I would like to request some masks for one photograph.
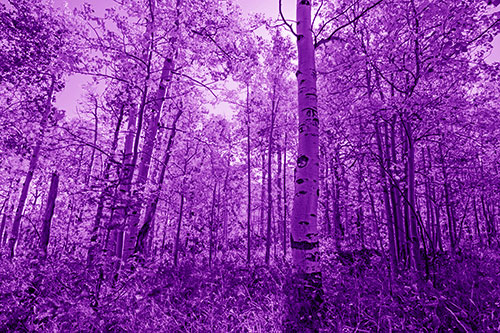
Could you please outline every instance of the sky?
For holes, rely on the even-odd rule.
[[[83,92],[83,86],[88,82],[90,82],[90,78],[80,75],[74,75],[69,77],[66,83],[66,87],[62,92],[58,94],[56,101],[56,106],[60,109],[66,110],[68,116],[77,116],[78,102]],[[267,16],[275,19],[279,17],[279,12],[278,8],[279,0],[236,0],[242,9],[244,14],[257,13],[261,13]],[[113,0],[53,0],[55,5],[62,8],[66,6],[71,10],[76,7],[80,7],[85,2],[89,3],[95,8],[97,15],[103,15],[105,9],[110,7],[114,4]],[[283,10],[285,17],[291,20],[295,20],[295,0],[282,0]],[[496,61],[500,61],[500,35],[494,39],[493,45],[494,47],[490,55],[486,60],[490,63]],[[214,108],[213,112],[222,114],[225,116],[230,116],[232,111],[227,103],[222,103]]]

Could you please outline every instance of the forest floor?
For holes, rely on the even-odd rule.
[[[99,264],[91,270],[87,269],[84,262],[75,258],[49,259],[45,262],[20,258],[10,261],[2,257],[0,261],[0,332],[255,332],[281,332],[285,309],[287,279],[291,274],[288,265],[282,262],[271,266],[247,266],[229,261],[215,265],[212,270],[187,258],[176,269],[164,261],[140,265],[130,273],[107,277],[105,266]],[[430,262],[429,280],[423,282],[410,272],[389,278],[386,260],[374,252],[346,251],[324,256],[322,261],[324,294],[322,332],[379,332],[402,331],[431,332],[500,332],[500,256],[498,251],[484,250],[459,255],[452,259],[444,254]]]

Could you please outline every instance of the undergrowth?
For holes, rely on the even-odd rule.
[[[127,274],[123,272],[117,277],[110,276],[104,267],[98,265],[91,270],[87,269],[82,262],[73,258],[55,261],[49,260],[42,264],[34,260],[17,259],[12,262],[2,258],[0,269],[0,331],[33,332],[59,332],[63,331],[104,332],[281,332],[287,291],[283,289],[291,272],[286,262],[268,267],[229,263],[218,264],[211,269],[188,261],[176,269],[165,263],[150,263],[141,265]],[[324,295],[322,332],[379,332],[402,331],[433,332],[492,332],[500,330],[500,256],[494,251],[485,250],[454,258],[442,256],[435,272],[428,281],[422,281],[413,274],[407,273],[390,278],[385,259],[376,253],[366,254],[354,251],[327,255],[323,260],[323,281]]]

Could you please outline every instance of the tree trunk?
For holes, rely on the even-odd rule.
[[[171,152],[174,141],[176,134],[177,123],[181,116],[183,111],[180,107],[173,121],[171,130],[166,149],[161,171],[159,176],[157,188],[154,195],[146,209],[144,223],[139,232],[137,237],[137,241],[135,247],[135,252],[139,253],[144,254],[145,245],[145,241],[151,229],[153,220],[155,216],[159,200],[160,195],[162,190],[167,166],[169,162],[171,156]]]
[[[88,170],[87,169],[87,174],[85,180],[85,185],[89,186],[88,185],[90,181],[92,173],[94,162],[97,143],[98,135],[98,108],[97,99],[95,99],[94,118],[94,128],[93,143]]]
[[[319,311],[322,301],[322,280],[319,262],[319,242],[317,220],[317,209],[319,193],[319,121],[317,107],[317,98],[315,56],[311,24],[311,1],[297,0],[297,25],[298,69],[297,73],[298,91],[298,113],[299,125],[296,178],[291,228],[291,243],[293,263],[293,272],[292,276],[293,284],[286,330],[303,332],[318,330],[320,325]]]
[[[101,220],[103,215],[105,203],[106,199],[112,195],[111,187],[108,183],[110,176],[110,172],[113,160],[115,156],[118,143],[119,134],[123,118],[125,106],[123,104],[120,108],[120,112],[117,121],[111,145],[110,156],[107,160],[105,168],[103,173],[103,177],[105,182],[105,186],[104,190],[100,194],[95,216],[94,220],[94,224],[92,229],[91,234],[90,244],[87,256],[87,266],[90,268],[92,265],[97,249],[97,244],[99,229],[101,225]]]
[[[217,183],[214,183],[214,186],[212,200],[212,204],[209,221],[209,268],[212,269],[213,259],[213,229],[215,218],[215,205],[216,199]]]
[[[382,182],[383,195],[384,199],[385,210],[387,221],[387,226],[389,241],[389,251],[391,266],[391,271],[393,277],[397,271],[397,262],[395,244],[395,234],[394,229],[393,216],[390,205],[390,199],[388,187],[387,174],[385,168],[385,160],[383,153],[381,136],[379,128],[379,125],[376,121],[374,125],[375,128],[376,138],[379,156],[379,163]]]
[[[170,57],[166,57],[163,66],[159,87],[155,96],[153,109],[145,139],[144,146],[141,156],[141,160],[136,181],[137,193],[142,193],[144,187],[147,181],[154,145],[157,133],[161,110],[165,99],[167,89],[171,81],[173,68],[173,59]],[[140,219],[140,213],[143,205],[139,202],[135,202],[133,206],[131,217],[129,218],[128,229],[125,240],[124,251],[124,259],[127,260],[134,252],[137,240],[137,230]]]
[[[175,240],[174,249],[174,266],[177,267],[178,263],[179,242],[180,240],[181,225],[183,214],[184,202],[185,196],[184,198],[184,193],[181,193],[180,204],[179,215]]]
[[[261,193],[260,220],[260,237],[264,239],[264,233],[265,231],[264,224],[266,208],[266,188],[267,172],[265,160],[265,149],[262,153],[262,180],[261,189]]]
[[[13,180],[11,180],[7,197],[4,201],[2,208],[0,212],[3,213],[0,228],[0,256],[2,251],[1,248],[3,247],[3,243],[2,243],[4,232],[6,233],[7,224],[9,213],[9,203],[11,196],[11,195],[13,188]]]
[[[332,195],[330,188],[329,179],[330,178],[329,171],[329,166],[328,159],[325,152],[322,157],[325,162],[325,165],[323,169],[323,177],[322,182],[325,193],[324,214],[325,221],[326,227],[326,232],[329,237],[331,234],[331,230],[330,207],[330,198]]]
[[[287,240],[287,216],[288,211],[287,192],[286,181],[287,159],[286,155],[287,149],[287,133],[285,132],[284,150],[283,165],[283,220],[283,258],[286,258]]]
[[[416,212],[417,210],[415,196],[415,142],[414,142],[412,129],[410,121],[407,121],[406,124],[407,129],[408,147],[408,188],[410,215],[410,243],[412,251],[414,268],[418,271],[421,271],[423,267],[422,266],[420,252],[420,244],[417,232],[417,216]]]
[[[362,119],[360,115],[358,119],[359,124],[358,143],[358,152],[361,156],[359,158],[358,163],[358,183],[357,196],[356,223],[358,235],[359,244],[362,250],[365,248],[364,225],[364,219],[363,204],[362,200],[363,198],[362,192],[363,172],[364,154],[362,151],[362,123]]]
[[[251,216],[252,212],[251,199],[251,149],[250,140],[251,142],[250,133],[250,120],[249,97],[249,86],[247,83],[246,96],[246,102],[247,122],[246,121],[247,128],[247,159],[247,203],[248,201],[247,208],[247,264],[251,263],[250,262],[251,256]]]
[[[339,172],[335,166],[335,163],[332,159],[330,168],[332,175],[332,182],[331,189],[333,205],[333,216],[335,236],[335,246],[337,251],[341,251],[341,243],[344,237],[344,230],[341,219],[340,194],[340,186],[341,180]]]
[[[473,206],[475,219],[476,225],[475,223],[476,229],[476,233],[479,239],[479,243],[480,247],[483,247],[483,241],[480,228],[480,220],[479,218],[477,206],[475,196],[473,196]],[[5,215],[4,216],[5,218]]]
[[[393,197],[393,205],[396,237],[399,241],[399,246],[398,257],[400,262],[405,258],[406,252],[406,245],[405,228],[402,209],[401,202],[401,194],[400,181],[395,177],[399,175],[395,171],[391,178],[392,179],[391,186],[391,200]],[[391,133],[390,142],[392,159],[391,161],[396,167],[398,164],[396,149],[396,115],[393,115],[391,123]]]
[[[117,206],[115,214],[112,214],[109,227],[113,230],[113,233],[117,233],[119,234],[112,236],[111,249],[115,256],[122,259],[123,242],[125,227],[125,222],[129,216],[130,196],[131,182],[134,169],[133,160],[133,143],[136,132],[136,111],[134,107],[132,107],[129,112],[127,132],[125,139],[122,166],[120,172],[118,191],[115,197]]]
[[[41,234],[40,247],[42,260],[46,258],[48,253],[47,250],[49,242],[50,235],[51,221],[54,213],[55,207],[55,203],[57,196],[59,181],[59,176],[55,171],[52,175],[50,189],[48,194],[46,210],[43,219],[42,230]]]
[[[271,235],[272,219],[272,161],[273,148],[272,150],[273,142],[273,135],[275,119],[275,115],[277,111],[279,101],[275,101],[273,97],[271,119],[268,147],[267,183],[267,225],[266,240],[265,263],[267,265],[269,265],[270,261]]]
[[[30,185],[36,168],[44,138],[48,120],[52,106],[52,99],[56,82],[55,76],[51,76],[51,85],[48,92],[45,108],[40,124],[40,131],[37,137],[34,149],[30,159],[29,168],[25,178],[15,215],[12,227],[11,236],[9,240],[9,250],[10,252],[9,257],[11,260],[14,256],[15,247],[19,236],[19,231],[24,208]]]
[[[275,242],[278,242],[280,237],[283,233],[283,217],[282,194],[282,181],[283,181],[281,173],[282,173],[282,150],[281,152],[282,147],[278,144],[276,148],[277,150],[277,173],[276,177],[277,195],[277,202],[276,204],[278,217],[277,226],[277,230],[275,236]]]

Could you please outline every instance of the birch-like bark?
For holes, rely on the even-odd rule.
[[[141,160],[139,167],[136,185],[140,193],[143,189],[147,181],[154,145],[158,129],[159,119],[165,98],[167,89],[171,82],[173,67],[173,59],[166,56],[163,66],[159,87],[155,95],[153,111],[146,134]],[[140,212],[142,208],[142,204],[139,203],[135,205],[130,218],[129,219],[126,237],[124,247],[124,259],[127,260],[134,252],[137,240],[138,232],[138,227],[140,219]]]
[[[47,250],[49,242],[50,236],[51,223],[55,208],[55,203],[57,196],[59,181],[59,176],[55,171],[51,178],[51,183],[48,195],[46,208],[43,219],[42,229],[40,242],[41,258],[44,259],[46,258],[48,253]]]
[[[312,2],[308,0],[297,0],[297,34],[298,62],[297,80],[298,84],[298,153],[292,218],[291,225],[291,243],[293,263],[293,281],[294,287],[292,291],[287,329],[291,331],[311,331],[318,330],[320,322],[318,315],[320,305],[322,301],[322,281],[319,260],[319,242],[317,220],[317,211],[319,192],[319,119],[317,107],[317,100],[315,54],[312,32],[311,13]]]
[[[90,269],[97,251],[97,244],[99,228],[100,228],[106,199],[110,197],[112,193],[111,189],[111,185],[107,184],[109,180],[110,176],[110,172],[113,160],[115,157],[116,151],[118,144],[119,133],[123,119],[125,106],[122,104],[118,117],[111,145],[110,157],[107,159],[105,167],[103,174],[104,181],[106,182],[104,190],[100,194],[95,216],[94,220],[94,224],[91,233],[90,244],[87,256],[87,265]]]
[[[182,108],[179,108],[177,113],[173,121],[172,126],[165,153],[161,170],[158,181],[157,188],[152,199],[146,209],[144,223],[140,230],[138,234],[137,241],[135,247],[135,252],[138,253],[145,254],[145,242],[151,229],[153,220],[154,220],[160,196],[163,186],[167,167],[171,157],[171,152],[175,137],[176,133],[177,123],[180,118],[182,114]]]
[[[111,253],[117,258],[122,258],[123,242],[125,227],[124,222],[127,218],[129,210],[128,204],[130,201],[130,192],[133,169],[133,143],[136,132],[136,111],[134,107],[132,107],[129,112],[129,116],[127,129],[127,133],[125,139],[122,164],[120,172],[118,191],[115,196],[112,213],[110,217],[110,222],[108,227],[112,232],[110,247]],[[119,264],[117,268],[119,270]]]
[[[251,152],[250,121],[249,96],[249,86],[247,83],[246,90],[246,107],[247,119],[246,123],[247,131],[247,177],[247,234],[247,264],[251,263],[250,262],[251,256],[251,208],[252,210],[251,203],[252,203],[251,198]]]
[[[37,166],[41,148],[43,144],[48,120],[52,106],[52,99],[55,87],[56,80],[53,75],[51,78],[51,85],[48,93],[45,107],[40,124],[40,131],[37,137],[35,146],[32,154],[30,160],[28,171],[25,178],[13,222],[10,239],[9,240],[9,257],[11,260],[14,256],[15,247],[18,240],[20,226],[24,208],[31,182],[33,178],[34,172]]]
[[[267,221],[266,240],[266,244],[265,261],[266,265],[269,265],[270,261],[271,233],[272,221],[272,169],[273,135],[275,119],[275,115],[278,107],[278,101],[273,100],[272,104],[271,121],[268,146],[267,173]]]

